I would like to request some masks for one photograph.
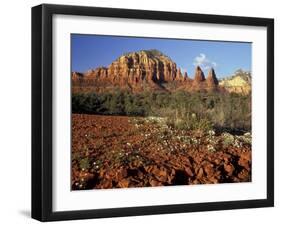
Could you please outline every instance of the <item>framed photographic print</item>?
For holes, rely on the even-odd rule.
[[[195,14],[183,13],[43,4],[32,8],[32,217],[41,221],[46,221],[125,216],[264,207],[274,206],[274,23],[273,19]]]

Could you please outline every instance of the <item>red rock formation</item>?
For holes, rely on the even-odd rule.
[[[186,81],[188,80],[188,76],[187,72],[184,72],[183,80]]]
[[[71,77],[73,81],[77,81],[78,80],[83,79],[83,74],[78,72],[72,72]]]
[[[214,87],[218,85],[219,83],[216,77],[216,76],[215,72],[213,68],[211,68],[208,74],[206,81],[207,81],[207,85],[210,87]]]
[[[153,83],[160,83],[175,80],[177,71],[176,68],[176,64],[168,57],[156,50],[150,50],[148,51],[142,51],[129,53],[124,55],[120,57],[115,61],[108,67],[108,74],[111,78],[113,83],[123,85],[127,83],[131,85],[139,84],[143,82]]]
[[[198,65],[195,70],[194,80],[189,78],[185,71],[183,76],[179,67],[167,56],[157,50],[141,50],[143,51],[127,53],[123,55],[114,61],[107,67],[99,67],[93,70],[89,70],[83,74],[74,72],[72,74],[73,87],[79,88],[75,90],[81,91],[84,85],[87,89],[87,91],[96,91],[100,92],[114,88],[127,89],[136,92],[140,92],[144,90],[159,90],[166,91],[164,90],[174,91],[178,89],[182,89],[189,91],[207,89],[207,87],[216,87],[218,83],[214,70],[211,70],[206,80],[203,72]]]
[[[199,66],[197,66],[195,70],[194,81],[195,84],[197,84],[201,82],[205,81],[205,77],[203,72]]]
[[[179,68],[178,67],[175,80],[178,81],[183,81],[184,79],[183,75],[182,77],[181,69]]]

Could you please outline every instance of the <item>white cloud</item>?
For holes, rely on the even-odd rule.
[[[199,56],[197,56],[194,58],[193,65],[198,66],[199,66],[204,70],[210,70],[208,69],[213,68],[217,67],[217,63],[212,61],[211,60],[207,58],[206,54],[202,53],[200,53]]]

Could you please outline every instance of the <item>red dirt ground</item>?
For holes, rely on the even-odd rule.
[[[223,134],[217,135],[212,131],[206,134],[172,129],[165,125],[161,120],[157,120],[138,117],[114,116],[106,116],[79,114],[72,114],[72,190],[78,190],[85,189],[139,187],[156,186],[181,185],[220,183],[247,182],[251,181],[251,144],[245,141],[247,136],[233,136],[230,134]]]

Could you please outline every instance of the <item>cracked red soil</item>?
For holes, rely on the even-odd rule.
[[[226,147],[223,144],[225,138],[221,135],[203,135],[196,132],[177,130],[160,125],[154,121],[148,122],[144,118],[138,117],[89,115],[83,114],[72,114],[72,190],[78,190],[85,189],[139,187],[158,186],[202,184],[218,183],[251,182],[251,145],[242,143],[240,147],[236,147],[231,144]],[[216,151],[210,151],[209,147],[210,143],[216,141]]]

